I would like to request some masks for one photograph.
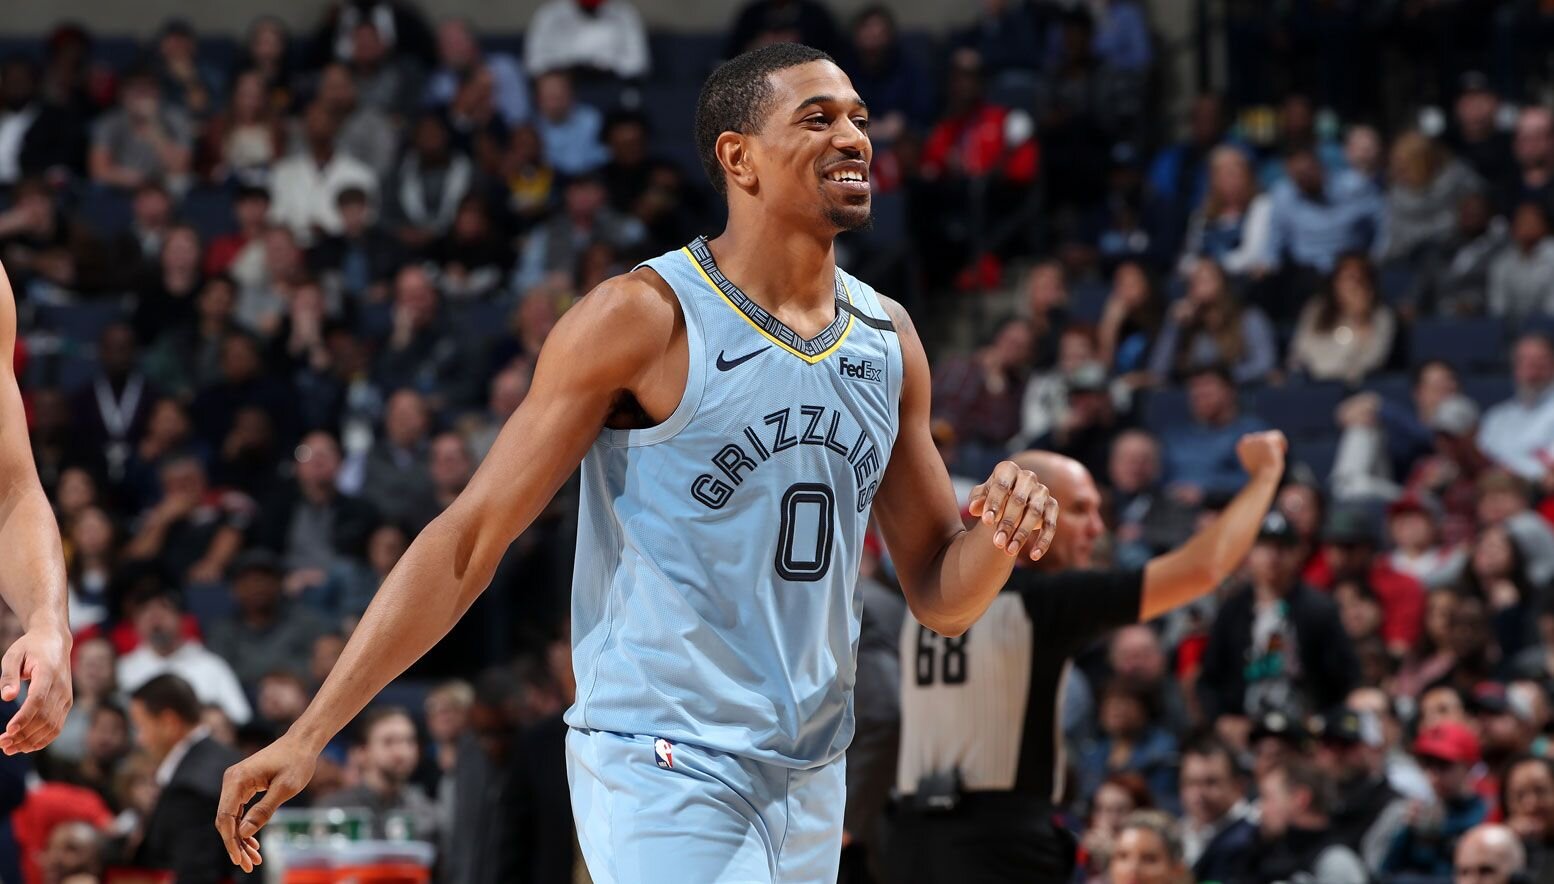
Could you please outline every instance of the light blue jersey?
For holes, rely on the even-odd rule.
[[[861,610],[856,581],[870,509],[897,434],[903,369],[899,341],[876,292],[838,269],[836,320],[813,338],[805,341],[738,290],[718,269],[703,238],[685,248],[645,262],[673,288],[686,322],[689,363],[684,397],[668,420],[647,430],[603,430],[583,461],[580,523],[574,575],[572,635],[578,699],[565,718],[573,728],[655,737],[795,770],[816,768],[840,758],[853,735],[852,693]]]

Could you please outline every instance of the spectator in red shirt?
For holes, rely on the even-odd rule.
[[[952,56],[946,96],[946,114],[930,133],[924,148],[922,161],[924,175],[931,178],[949,175],[979,177],[996,173],[1012,183],[1028,184],[1035,179],[1038,165],[1038,149],[1035,140],[1028,135],[1011,143],[1009,119],[1013,111],[987,101],[983,95],[982,62],[975,50],[961,49]]]
[[[1315,583],[1319,588],[1328,589],[1338,580],[1359,579],[1367,584],[1381,603],[1383,615],[1381,634],[1393,654],[1401,656],[1412,647],[1420,635],[1424,612],[1424,589],[1416,579],[1395,569],[1386,558],[1377,555],[1378,533],[1374,521],[1366,511],[1354,508],[1339,508],[1332,513],[1325,527],[1323,558],[1326,573],[1316,567]]]
[[[252,243],[255,248],[254,260],[262,260],[262,246],[260,239],[266,228],[266,221],[270,207],[270,195],[265,187],[254,185],[245,185],[238,188],[234,201],[234,214],[237,225],[236,232],[212,238],[206,250],[203,269],[206,275],[211,276],[227,273],[235,262],[241,257]]]
[[[1038,170],[1038,147],[1033,135],[1034,125],[1028,112],[1001,107],[984,97],[982,60],[976,50],[960,49],[951,57],[946,91],[945,112],[923,144],[917,186],[912,195],[912,213],[919,221],[918,239],[927,252],[922,259],[934,285],[949,283],[949,276],[966,264],[970,252],[980,258],[975,274],[957,281],[962,288],[997,283],[999,262],[987,253],[999,245],[983,235],[993,227],[1006,226],[1025,204]]]

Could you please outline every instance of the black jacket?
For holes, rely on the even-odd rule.
[[[1296,635],[1300,666],[1299,684],[1307,708],[1288,712],[1310,712],[1340,706],[1359,679],[1360,666],[1347,634],[1343,630],[1334,601],[1304,584],[1298,584],[1286,598]],[[1223,714],[1246,714],[1245,699],[1247,684],[1245,675],[1253,640],[1254,591],[1248,586],[1226,600],[1216,618],[1205,653],[1199,687],[1205,718],[1209,720]]]
[[[1246,819],[1240,819],[1225,828],[1210,841],[1192,868],[1194,880],[1210,882],[1227,880],[1237,874],[1246,861],[1246,856],[1255,848],[1259,835],[1257,827]]]
[[[214,826],[223,776],[227,768],[240,760],[236,752],[206,737],[195,743],[179,764],[168,783],[162,790],[147,822],[144,838],[135,857],[137,867],[172,871],[178,884],[212,884],[236,879],[237,873]]]
[[[332,518],[332,544],[337,553],[358,558],[365,557],[367,540],[380,520],[376,507],[363,499],[337,492],[330,506]],[[251,538],[255,545],[279,552],[285,552],[292,518],[295,510],[304,500],[298,483],[294,480],[286,482],[267,500],[258,515]]]

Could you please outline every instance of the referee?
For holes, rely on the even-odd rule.
[[[1100,494],[1089,472],[1075,460],[1046,452],[1025,452],[1014,460],[1039,475],[1061,507],[1058,526],[1047,555],[1029,568],[1020,568],[981,619],[959,638],[941,637],[907,617],[901,636],[901,743],[897,775],[898,802],[888,858],[892,884],[975,884],[979,882],[1069,882],[1073,876],[1075,839],[1053,820],[1054,801],[1061,790],[1060,686],[1072,656],[1109,629],[1162,615],[1213,590],[1239,566],[1252,545],[1282,477],[1287,443],[1281,432],[1259,432],[1239,439],[1236,453],[1251,479],[1215,521],[1175,551],[1150,560],[1141,571],[1089,571],[1094,546],[1104,531]]]

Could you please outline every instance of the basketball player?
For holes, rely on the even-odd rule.
[[[562,317],[541,352],[530,392],[463,495],[421,534],[381,588],[331,675],[303,717],[277,742],[227,773],[217,824],[236,864],[252,866],[251,836],[310,779],[319,750],[373,695],[441,637],[486,586],[502,553],[582,461],[582,497],[571,612],[577,700],[568,713],[568,774],[580,845],[595,882],[835,881],[845,801],[842,756],[853,732],[851,689],[859,627],[856,576],[872,504],[914,616],[945,634],[957,634],[977,619],[1006,582],[1017,554],[1042,555],[1056,527],[1056,506],[1034,474],[1006,461],[970,497],[979,524],[967,531],[929,430],[930,382],[927,359],[903,309],[835,266],[833,238],[867,223],[870,215],[868,110],[839,66],[817,50],[785,43],[761,48],[725,63],[709,77],[697,105],[696,140],[708,173],[729,204],[728,228],[602,284]]]
[[[905,623],[902,635],[902,740],[896,781],[901,799],[887,853],[892,881],[901,884],[974,884],[1004,880],[1053,884],[1072,881],[1075,844],[1051,816],[1062,789],[1060,727],[1061,683],[1072,656],[1109,629],[1158,617],[1213,590],[1240,564],[1251,548],[1283,474],[1287,442],[1280,432],[1260,432],[1242,437],[1236,451],[1251,479],[1216,520],[1178,549],[1150,560],[1142,570],[1091,571],[1093,549],[1103,533],[1101,496],[1089,472],[1077,461],[1048,452],[1032,451],[1015,456],[1018,463],[1040,471],[1062,509],[1051,552],[1032,567],[1020,569],[983,619],[959,637],[944,638],[929,624]]]
[[[4,269],[0,266],[0,563],[0,597],[19,618],[25,632],[0,659],[0,700],[9,703],[20,695],[21,681],[29,681],[26,698],[0,735],[0,750],[9,755],[45,748],[58,734],[73,701],[69,665],[71,638],[68,626],[66,579],[61,542],[54,513],[43,491],[32,458],[27,420],[13,366],[17,329],[14,295]]]

